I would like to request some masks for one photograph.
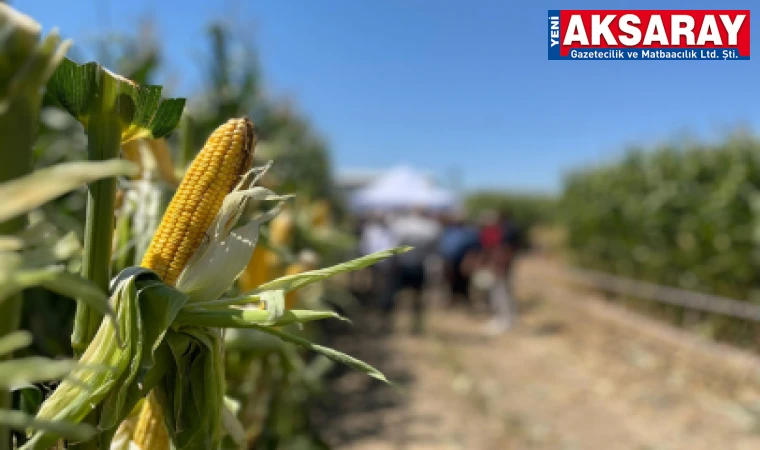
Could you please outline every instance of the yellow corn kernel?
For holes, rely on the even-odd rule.
[[[225,196],[232,191],[242,176],[251,168],[256,137],[252,123],[248,118],[230,120],[215,130],[192,162],[167,209],[142,261],[141,266],[155,271],[166,284],[173,285],[189,260],[201,243],[207,230],[221,207]]]
[[[133,441],[142,450],[168,450],[170,447],[169,434],[163,421],[164,419],[161,410],[161,406],[155,398],[155,394],[149,394],[144,403],[137,423],[133,437]]]

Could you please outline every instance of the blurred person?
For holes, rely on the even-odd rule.
[[[523,236],[522,231],[513,220],[508,210],[502,210],[499,214],[499,223],[501,224],[503,236],[503,244],[507,245],[512,250],[512,262],[523,249]]]
[[[477,229],[467,223],[467,217],[464,211],[458,210],[445,217],[445,225],[440,240],[438,250],[444,260],[451,297],[449,305],[453,306],[461,304],[471,307],[472,305],[469,299],[469,293],[470,279],[477,256],[481,248]]]
[[[483,224],[480,234],[480,240],[483,251],[482,255],[480,276],[482,285],[487,291],[490,304],[494,315],[485,327],[490,334],[500,334],[512,328],[516,319],[516,304],[514,300],[511,282],[511,274],[517,249],[518,230],[510,220],[506,211],[501,214],[494,211],[488,211],[483,218]]]
[[[481,246],[486,251],[496,250],[502,241],[504,229],[497,211],[493,210],[488,210],[481,214],[481,226],[479,236]]]
[[[409,289],[413,291],[413,306],[412,333],[421,334],[423,330],[423,320],[424,312],[423,289],[426,283],[425,274],[425,263],[428,257],[434,255],[441,232],[441,226],[427,215],[419,207],[394,217],[390,225],[392,231],[396,237],[398,245],[407,245],[415,248],[412,250],[401,254],[396,257],[398,276],[396,289],[397,293],[404,289]],[[391,304],[387,312],[390,317],[395,305]]]
[[[393,248],[399,245],[398,240],[388,227],[387,220],[381,213],[372,213],[366,219],[361,230],[359,248],[361,256]],[[369,268],[372,275],[371,288],[375,303],[382,309],[386,310],[392,307],[394,291],[391,287],[394,276],[394,262],[392,258],[378,262]]]

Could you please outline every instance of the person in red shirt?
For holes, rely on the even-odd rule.
[[[480,231],[480,236],[481,246],[484,251],[493,251],[499,247],[503,239],[503,228],[499,222],[497,213],[493,211],[489,211],[484,214],[483,221],[483,225]]]

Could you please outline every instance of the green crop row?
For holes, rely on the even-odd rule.
[[[575,171],[566,178],[560,208],[567,235],[566,245],[575,264],[619,275],[681,288],[726,296],[760,303],[760,259],[758,255],[760,230],[760,140],[746,135],[735,134],[716,144],[678,143],[647,150],[633,149],[615,163]]]

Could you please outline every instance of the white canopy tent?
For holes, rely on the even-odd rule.
[[[434,210],[442,210],[454,208],[457,204],[455,196],[450,192],[435,186],[422,174],[409,167],[401,166],[391,170],[367,186],[354,193],[351,199],[351,205],[356,211],[377,210],[387,210],[413,207]]]

